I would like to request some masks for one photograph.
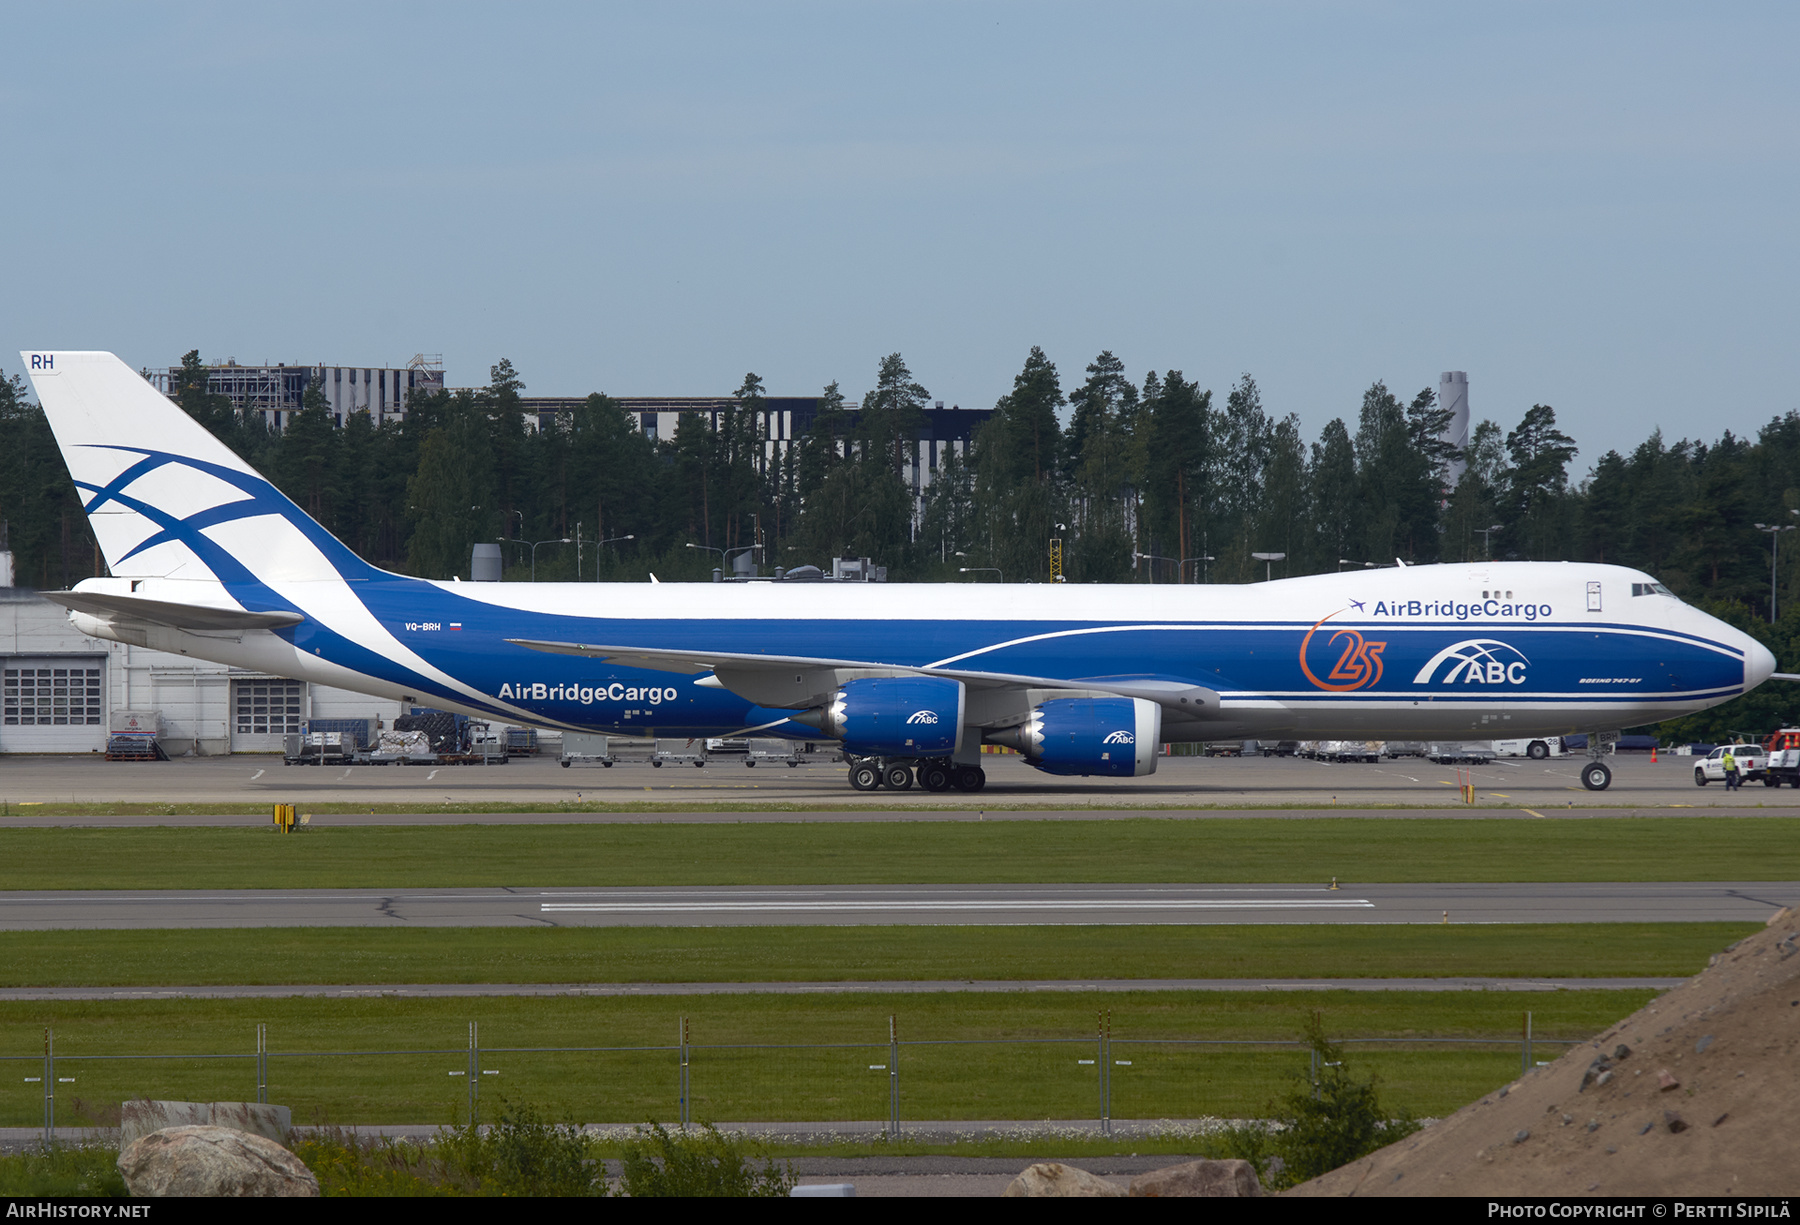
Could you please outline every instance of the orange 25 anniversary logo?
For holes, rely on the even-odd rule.
[[[1381,653],[1388,644],[1384,641],[1367,641],[1358,630],[1346,628],[1338,630],[1329,637],[1328,645],[1335,650],[1342,641],[1341,653],[1323,680],[1315,674],[1308,662],[1309,649],[1314,638],[1327,621],[1339,614],[1334,612],[1316,623],[1303,637],[1299,652],[1300,667],[1310,683],[1321,690],[1345,692],[1372,686],[1380,680],[1383,672]]]

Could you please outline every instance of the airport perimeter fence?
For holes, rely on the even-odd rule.
[[[265,1024],[256,1026],[253,1049],[219,1053],[88,1053],[61,1051],[47,1028],[41,1053],[0,1056],[0,1064],[27,1071],[0,1105],[1,1126],[35,1126],[39,1094],[44,1143],[56,1141],[58,1098],[73,1099],[74,1126],[104,1126],[124,1100],[277,1101],[291,1108],[296,1125],[490,1121],[509,1102],[528,1104],[545,1117],[570,1120],[840,1124],[852,1132],[900,1138],[903,1115],[936,1123],[963,1120],[1065,1123],[1111,1135],[1113,1121],[1259,1116],[1276,1095],[1319,1080],[1318,1055],[1303,1041],[1273,1039],[1123,1038],[1112,1034],[1110,1012],[1102,1011],[1094,1034],[1061,1038],[901,1039],[892,1017],[885,1043],[701,1043],[692,1041],[686,1017],[668,1046],[483,1046],[478,1023],[469,1022],[467,1046],[347,1050],[274,1050]],[[1385,1091],[1448,1089],[1463,1101],[1534,1067],[1539,1047],[1566,1048],[1587,1039],[1534,1036],[1528,1011],[1518,1037],[1339,1038],[1335,1044],[1356,1056],[1354,1074],[1378,1076]]]

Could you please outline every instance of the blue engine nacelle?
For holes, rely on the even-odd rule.
[[[843,741],[845,752],[855,756],[909,757],[945,757],[955,752],[964,713],[964,687],[958,680],[911,676],[862,678],[845,682],[830,705],[798,718]]]
[[[1024,724],[987,734],[984,739],[1018,749],[1033,767],[1054,775],[1136,776],[1154,774],[1161,729],[1161,706],[1142,698],[1052,699],[1035,706]]]

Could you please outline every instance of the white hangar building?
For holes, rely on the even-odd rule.
[[[385,726],[403,711],[400,703],[321,685],[258,674],[144,648],[83,636],[62,610],[29,589],[0,586],[0,753],[104,753],[110,731],[128,714],[148,718],[162,748],[170,756],[282,751],[284,736],[313,719],[380,719]]]

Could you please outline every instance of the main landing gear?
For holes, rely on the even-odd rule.
[[[856,758],[851,760],[848,778],[851,788],[860,791],[872,791],[883,787],[898,791],[908,790],[917,782],[922,789],[933,792],[942,792],[954,789],[966,792],[980,791],[985,785],[985,773],[979,766],[963,766],[944,759],[918,761],[903,759]]]

